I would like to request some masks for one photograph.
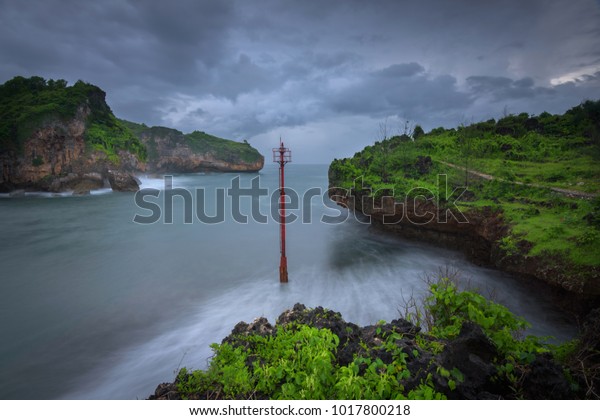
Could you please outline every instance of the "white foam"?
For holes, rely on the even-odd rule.
[[[140,189],[150,189],[165,190],[165,182],[164,177],[161,176],[145,175],[137,178],[141,181]]]
[[[102,189],[92,190],[90,191],[90,195],[101,195],[108,194],[113,192],[112,188],[100,188]]]

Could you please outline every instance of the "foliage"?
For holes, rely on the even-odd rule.
[[[139,138],[143,137],[146,145],[149,159],[153,160],[159,158],[158,146],[156,142],[156,138],[167,138],[172,142],[188,146],[196,153],[212,154],[215,158],[231,162],[238,162],[243,161],[249,163],[256,162],[262,158],[259,152],[249,144],[246,139],[242,142],[238,142],[217,137],[200,131],[196,131],[190,134],[184,134],[177,130],[171,128],[155,126],[150,128],[144,124],[139,124],[123,120],[119,120]]]
[[[146,160],[147,156],[146,148],[134,134],[129,129],[113,116],[102,123],[93,123],[89,125],[86,131],[86,139],[93,149],[103,152],[107,155],[108,159],[117,164],[119,160],[118,153],[121,150],[127,150],[132,152],[143,160]]]
[[[414,346],[407,354],[405,337],[383,321],[372,327],[376,338],[368,345],[361,341],[361,348],[350,363],[341,366],[336,359],[341,340],[330,329],[295,323],[277,326],[275,334],[260,335],[256,334],[235,336],[233,340],[211,346],[215,353],[206,371],[181,369],[177,379],[178,390],[184,398],[211,398],[332,399],[446,399],[446,391],[453,391],[464,384],[465,377],[458,367],[435,365],[427,371],[410,372],[408,361],[422,354],[439,354],[446,344],[458,336],[465,322],[476,323],[498,351],[494,363],[496,372],[494,379],[509,386],[515,398],[522,394],[522,375],[541,353],[547,353],[562,361],[566,360],[576,347],[577,342],[570,342],[560,346],[547,345],[541,338],[530,336],[522,338],[522,333],[529,326],[525,320],[511,313],[506,307],[490,301],[473,291],[459,291],[457,285],[445,277],[430,285],[429,294],[424,303],[425,316],[430,324],[426,333],[416,333],[412,341]]]
[[[443,192],[467,186],[470,192],[455,203],[463,212],[476,212],[485,208],[492,208],[501,214],[509,228],[506,239],[501,239],[498,245],[509,255],[544,256],[555,261],[562,261],[576,271],[579,266],[598,266],[600,262],[600,207],[596,204],[600,189],[600,101],[586,101],[561,115],[542,114],[535,116],[524,113],[517,115],[507,115],[497,121],[493,119],[451,129],[438,128],[415,137],[415,141],[404,141],[398,136],[368,146],[350,158],[332,161],[329,172],[330,185],[348,189],[357,184],[374,192],[385,189],[393,191],[397,200],[413,199],[415,186],[430,191],[438,198],[438,204],[447,205]],[[593,200],[560,193],[559,189],[597,195]],[[473,171],[491,175],[493,180],[475,175]],[[440,174],[445,174],[448,184],[441,183]],[[517,246],[516,238],[528,245]],[[430,158],[432,165],[423,165]]]
[[[432,317],[433,323],[430,333],[434,336],[440,338],[453,338],[458,335],[462,326],[465,321],[473,322],[480,326],[502,354],[516,351],[521,348],[524,342],[517,338],[529,325],[525,320],[512,314],[506,307],[486,299],[481,295],[472,291],[459,291],[456,284],[444,277],[440,282],[430,285],[430,294],[425,300],[426,312]]]
[[[86,139],[92,149],[103,151],[111,161],[118,161],[118,150],[128,150],[144,160],[146,156],[145,148],[126,126],[116,119],[105,101],[105,93],[96,86],[80,81],[76,82],[73,86],[67,86],[66,80],[46,80],[40,77],[25,78],[18,76],[0,86],[0,150],[22,153],[23,142],[36,130],[45,125],[57,122],[64,123],[76,116],[78,112],[89,112],[86,118]]]
[[[320,330],[304,325],[294,329],[279,329],[277,335],[264,337],[257,335],[248,337],[249,348],[235,347],[227,343],[212,346],[216,353],[207,372],[197,371],[188,377],[186,371],[180,374],[180,392],[187,394],[207,391],[207,384],[211,384],[208,388],[227,398],[251,397],[255,393],[278,399],[312,399],[327,398],[335,381],[333,365],[334,352],[339,339],[327,329]],[[251,358],[254,362],[248,363]]]
[[[500,241],[500,248],[508,257],[518,255],[519,251],[519,249],[515,241],[514,237],[510,236],[504,236]]]
[[[319,329],[305,325],[280,327],[275,336],[263,336],[255,335],[246,337],[246,348],[225,343],[211,346],[216,352],[207,371],[181,371],[178,376],[178,390],[185,396],[201,395],[217,398],[253,398],[266,396],[273,399],[392,399],[405,398],[401,381],[411,376],[406,366],[406,355],[394,343],[400,336],[396,334],[389,335],[382,346],[392,352],[393,360],[388,365],[378,358],[357,357],[347,366],[336,365],[335,359],[339,338],[328,329]],[[413,392],[414,398],[436,397],[443,398],[442,394],[434,390],[430,384],[423,383]]]
[[[261,159],[261,156],[257,150],[252,147],[246,142],[237,142],[220,138],[201,131],[196,131],[185,135],[186,142],[194,152],[201,153],[211,153],[215,157],[219,159],[232,162],[241,161],[251,163]]]
[[[464,323],[468,321],[477,324],[494,344],[498,352],[496,360],[497,371],[496,380],[509,382],[515,397],[520,397],[522,393],[522,372],[527,371],[527,366],[534,362],[539,354],[554,352],[553,357],[558,360],[564,360],[566,352],[571,349],[573,345],[553,346],[546,343],[545,339],[533,336],[521,337],[524,330],[530,326],[524,319],[513,314],[504,306],[486,299],[478,293],[471,291],[459,291],[457,285],[446,277],[430,286],[430,294],[425,301],[425,312],[431,317],[432,323],[430,334],[441,339],[452,339],[458,335]]]

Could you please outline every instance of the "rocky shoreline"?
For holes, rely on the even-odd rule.
[[[574,268],[555,256],[526,256],[527,242],[517,244],[521,252],[509,254],[500,247],[501,241],[509,229],[503,218],[501,213],[490,208],[468,211],[465,215],[465,219],[455,218],[443,208],[439,208],[432,200],[409,200],[404,203],[398,203],[390,199],[381,200],[368,195],[368,191],[354,191],[332,187],[328,190],[330,198],[338,204],[351,210],[369,217],[372,225],[382,230],[396,234],[408,239],[413,239],[460,250],[473,262],[477,264],[493,267],[520,277],[528,281],[541,282],[563,307],[574,310],[580,314],[584,314],[600,304],[600,270],[596,267]]]
[[[35,132],[24,144],[24,154],[20,156],[13,152],[0,152],[0,193],[13,193],[19,196],[19,191],[60,193],[71,192],[75,195],[84,195],[93,190],[104,188],[111,188],[115,191],[138,191],[140,183],[137,174],[152,173],[231,172],[257,172],[264,167],[264,156],[252,162],[244,162],[233,159],[229,161],[218,158],[209,152],[197,153],[185,145],[164,139],[160,144],[157,155],[147,161],[141,161],[139,157],[128,151],[120,150],[116,161],[110,159],[102,152],[88,150],[84,139],[85,119],[90,110],[82,109],[72,121],[65,123],[57,121]],[[148,137],[141,136],[142,143],[148,142]]]
[[[71,192],[75,195],[85,195],[96,189],[111,188],[115,191],[138,191],[140,183],[135,174],[148,173],[232,172],[257,172],[264,167],[264,157],[247,143],[239,143],[223,139],[212,140],[212,145],[226,156],[216,156],[209,143],[202,151],[194,150],[183,134],[176,130],[162,127],[149,127],[139,134],[139,142],[151,152],[146,160],[128,150],[120,149],[112,157],[100,150],[95,149],[85,140],[89,116],[93,111],[89,104],[83,104],[78,108],[74,117],[68,120],[54,119],[47,121],[22,142],[22,150],[0,150],[0,193],[11,193],[18,196],[20,191],[60,193]],[[233,146],[250,156],[246,161],[233,153],[222,152]],[[103,93],[96,99],[106,107]]]
[[[593,398],[599,385],[593,383],[593,379],[572,369],[569,376],[564,374],[574,361],[560,363],[549,353],[540,353],[530,362],[511,366],[515,376],[502,376],[502,352],[477,323],[464,322],[456,338],[440,341],[422,332],[419,327],[404,319],[398,319],[388,323],[360,327],[343,319],[341,314],[321,307],[310,309],[301,304],[296,304],[293,308],[282,313],[273,327],[266,318],[259,318],[249,324],[241,321],[221,343],[245,350],[250,349],[250,355],[261,350],[253,348],[256,337],[276,337],[279,330],[306,326],[329,330],[339,338],[334,354],[333,363],[337,366],[349,366],[357,360],[363,360],[357,375],[366,374],[369,361],[379,360],[382,367],[391,365],[398,354],[404,355],[405,368],[411,373],[401,380],[401,387],[404,391],[419,389],[420,384],[428,383],[431,388],[450,399],[566,399]],[[181,393],[182,386],[192,374],[183,370],[174,382],[160,384],[148,399],[166,400],[187,398],[192,399],[223,399],[227,397],[211,386],[198,393]],[[600,311],[594,311],[584,324],[579,343],[580,349],[577,357],[590,357],[586,363],[598,363],[598,356],[594,351],[600,343]],[[274,395],[254,393],[250,396],[238,395],[239,398],[269,399]],[[518,377],[519,391],[515,391],[514,384],[505,378]],[[249,357],[248,362],[256,362],[256,358]],[[449,372],[458,372],[455,379]]]

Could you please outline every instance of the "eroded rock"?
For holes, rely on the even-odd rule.
[[[132,174],[127,172],[110,170],[108,172],[108,180],[112,189],[115,191],[130,192],[134,192],[139,191],[140,180]]]

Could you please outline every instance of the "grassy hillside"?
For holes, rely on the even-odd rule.
[[[105,152],[109,159],[118,160],[117,151],[128,150],[145,161],[146,155],[145,148],[129,129],[116,119],[105,101],[105,92],[93,85],[80,81],[69,87],[65,80],[46,80],[40,77],[25,78],[18,76],[0,86],[0,151],[11,151],[21,154],[23,142],[37,129],[53,122],[65,122],[75,117],[78,109],[83,106],[89,107],[90,112],[86,120],[86,141],[91,149]]]
[[[211,152],[216,158],[227,161],[236,161],[240,160],[249,163],[258,160],[261,156],[256,149],[252,148],[247,142],[237,142],[216,137],[201,131],[196,131],[185,135],[186,140],[193,151],[201,153]]]
[[[469,188],[457,203],[461,210],[468,211],[488,206],[500,210],[511,229],[510,235],[502,239],[502,247],[507,254],[521,252],[531,255],[558,255],[577,265],[600,266],[600,124],[600,101],[587,101],[561,115],[542,114],[538,116],[530,116],[524,113],[452,129],[437,128],[426,134],[418,126],[412,136],[405,135],[388,138],[369,146],[349,159],[335,160],[330,167],[330,182],[338,187],[351,188],[357,180],[373,190],[375,195],[389,194],[390,189],[398,201],[408,196],[422,195],[426,188],[443,206],[446,196],[444,180],[439,174],[447,174],[449,192],[455,187]]]
[[[246,142],[238,142],[217,137],[201,131],[196,131],[186,134],[174,129],[159,126],[151,127],[142,124],[121,120],[121,122],[133,132],[137,137],[148,136],[146,143],[149,158],[154,159],[158,157],[158,153],[155,138],[159,137],[164,138],[168,138],[172,142],[187,145],[194,153],[211,153],[215,158],[229,162],[242,162],[251,163],[261,159],[260,153]]]

